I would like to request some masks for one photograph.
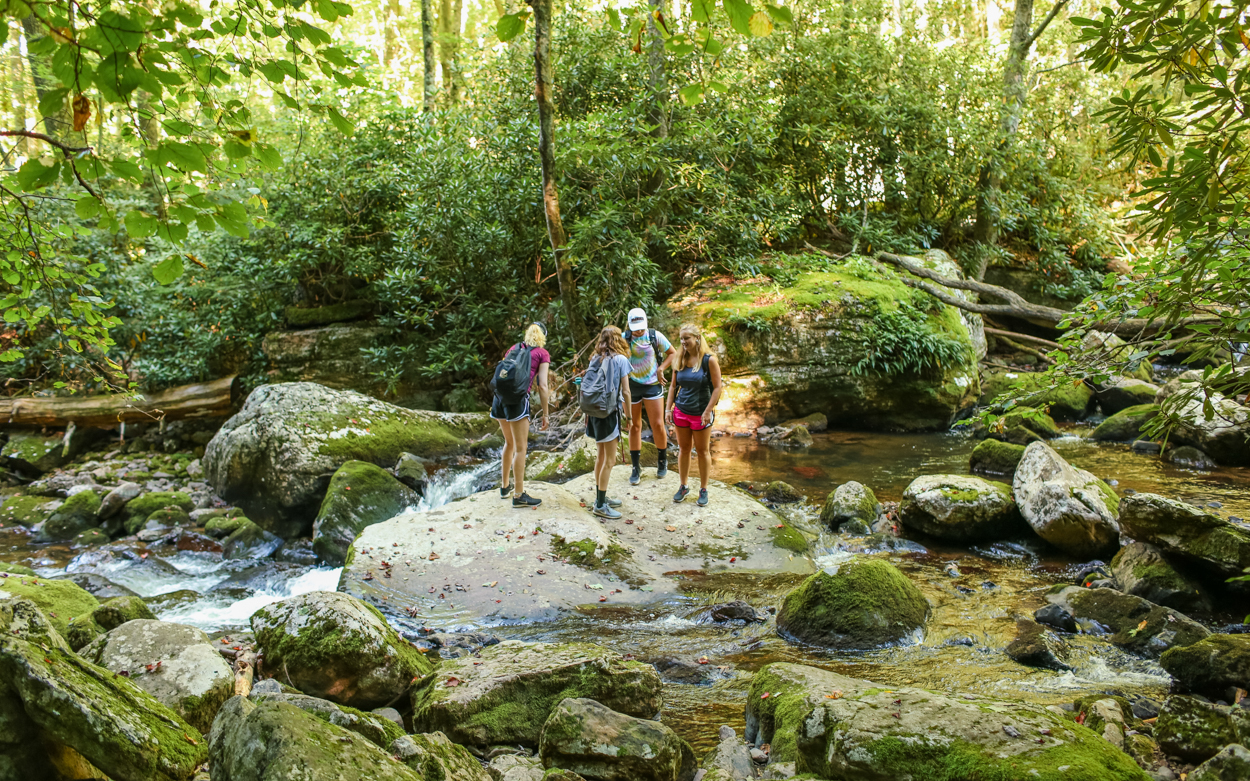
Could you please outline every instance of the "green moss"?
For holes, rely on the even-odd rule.
[[[96,516],[101,504],[101,498],[92,491],[81,491],[68,498],[45,522],[38,534],[39,541],[60,541],[72,539],[80,532],[96,526]]]
[[[178,507],[166,507],[150,514],[145,520],[143,526],[148,527],[160,526],[177,527],[189,525],[191,521],[188,512]]]
[[[224,538],[252,522],[240,513],[232,516],[219,516],[211,518],[205,523],[205,532],[209,535],[216,538]]]
[[[95,608],[72,619],[66,637],[71,647],[76,651],[80,650],[100,635],[118,627],[131,620],[144,619],[155,620],[156,616],[141,597],[133,596],[122,596],[107,600]]]
[[[797,640],[834,647],[853,648],[868,648],[897,641],[923,625],[929,614],[929,605],[917,587],[894,566],[885,561],[856,559],[845,563],[833,570],[825,570],[812,575],[785,597],[777,618],[778,631]]]
[[[970,471],[1004,476],[1013,474],[1025,450],[1025,446],[1001,441],[994,439],[985,439],[976,446],[970,457]]]
[[[350,300],[326,306],[309,308],[301,308],[292,306],[286,307],[285,314],[287,322],[294,328],[306,328],[359,319],[371,313],[372,303],[366,300]]]
[[[550,542],[550,549],[554,556],[586,569],[612,575],[631,585],[643,585],[647,580],[631,566],[632,558],[628,551],[616,543],[610,543],[602,556],[596,556],[597,544],[591,539],[568,541],[556,534]]]
[[[76,535],[71,542],[72,546],[76,548],[87,547],[105,544],[111,540],[109,536],[102,528],[96,527],[82,531]]]
[[[1250,678],[1250,635],[1213,634],[1189,646],[1169,649],[1160,657],[1160,663],[1178,682],[1182,689],[1211,697],[1223,698],[1230,687],[1243,687]]]
[[[363,412],[328,412],[312,413],[309,422],[313,430],[325,432],[345,432],[342,436],[326,438],[317,451],[339,463],[355,459],[375,463],[392,463],[403,451],[426,457],[462,454],[468,451],[467,439],[493,433],[496,424],[485,414],[471,415],[453,419],[424,419],[408,418],[384,412],[367,413]],[[352,421],[365,414],[369,415],[369,425]],[[303,421],[298,418],[293,423],[297,426]]]
[[[1104,480],[1098,479],[1093,482],[1086,485],[1085,487],[1095,489],[1103,498],[1109,510],[1114,514],[1118,514],[1120,498],[1110,486]]]
[[[166,507],[175,507],[189,513],[195,507],[194,503],[186,493],[177,491],[163,491],[159,492],[149,492],[129,501],[124,508],[125,518],[124,527],[127,534],[135,534],[141,529],[144,523],[151,514]]]
[[[0,572],[4,572],[28,576],[35,576],[35,571],[25,566],[13,563],[0,561]]]
[[[791,526],[782,524],[772,526],[769,531],[774,547],[780,548],[798,553],[803,553],[807,551],[810,545],[808,538],[799,530]]]
[[[71,619],[95,609],[100,603],[93,595],[72,582],[67,580],[51,580],[35,577],[10,576],[6,578],[0,578],[0,590],[28,598],[36,604],[47,617],[62,636],[67,636]]]
[[[939,741],[920,736],[897,737],[889,736],[876,741],[867,748],[872,757],[872,764],[884,778],[910,778],[928,781],[1016,781],[1027,778],[1042,781],[1071,781],[1075,779],[1106,781],[1145,781],[1148,777],[1134,763],[1105,740],[1090,732],[1073,737],[1072,742],[1023,755],[1000,759],[974,744],[961,740]]]
[[[51,511],[45,509],[50,502],[55,501],[46,497],[36,496],[16,495],[6,499],[0,507],[0,523],[6,524],[15,524],[27,527],[32,526],[45,520],[51,515]]]

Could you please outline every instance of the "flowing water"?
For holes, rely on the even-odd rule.
[[[1031,614],[1052,584],[1072,581],[1078,564],[1034,538],[964,547],[919,538],[894,542],[884,554],[918,584],[934,608],[924,633],[899,646],[864,652],[837,652],[789,644],[776,636],[772,623],[733,626],[711,622],[708,607],[718,602],[743,598],[762,608],[777,604],[793,580],[746,578],[731,591],[703,591],[696,584],[678,598],[643,609],[587,608],[551,623],[489,628],[500,637],[529,640],[597,642],[659,665],[667,678],[663,719],[702,751],[711,746],[722,722],[742,730],[744,702],[751,672],[777,660],[812,664],[884,684],[978,693],[1050,704],[1068,701],[1086,692],[1105,691],[1162,696],[1171,680],[1155,662],[1124,654],[1100,639],[1081,635],[1072,640],[1074,670],[1065,674],[1025,667],[1008,659],[1001,650],[1015,635],[1015,616]],[[99,574],[146,597],[165,595],[153,604],[159,618],[196,625],[214,634],[246,629],[248,617],[261,606],[293,595],[336,588],[340,569],[283,563],[223,561],[220,555],[124,543],[77,553],[62,545],[34,546],[24,534],[0,529],[0,558],[25,563],[45,576],[77,571]],[[974,442],[956,434],[894,434],[834,432],[816,435],[812,448],[780,451],[751,439],[727,437],[713,441],[713,477],[727,483],[784,480],[810,497],[810,503],[780,508],[789,521],[817,531],[818,502],[837,484],[853,479],[870,486],[882,502],[897,501],[910,480],[922,474],[965,473]],[[1120,445],[1095,444],[1074,435],[1051,443],[1067,460],[1111,482],[1118,491],[1155,492],[1198,504],[1219,502],[1221,514],[1250,518],[1250,469],[1228,469],[1200,472],[1179,469]],[[498,461],[444,472],[433,478],[418,509],[429,510],[487,486],[497,473]],[[821,565],[877,550],[863,548],[865,541],[822,531],[813,553]],[[1213,625],[1241,619],[1227,611],[1212,618]]]

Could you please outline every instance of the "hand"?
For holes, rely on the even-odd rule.
[[[541,430],[545,431],[548,430],[550,424],[549,421],[549,417],[545,412],[542,418]]]
[[[665,409],[664,416],[664,423],[668,426],[672,426],[673,424],[672,408],[670,407]]]
[[[712,423],[712,413],[708,411],[705,411],[702,416],[702,423],[705,428],[710,426]]]

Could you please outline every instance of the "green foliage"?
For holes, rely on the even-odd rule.
[[[866,346],[865,354],[850,371],[855,375],[875,374],[892,375],[913,374],[932,375],[946,369],[965,364],[973,360],[967,341],[938,331],[929,316],[911,303],[901,302],[892,310],[881,309],[874,314],[870,328],[863,336]]]

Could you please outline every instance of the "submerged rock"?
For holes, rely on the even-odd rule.
[[[131,681],[177,713],[198,730],[207,733],[220,706],[233,694],[234,673],[202,630],[187,625],[139,618],[120,625],[79,652],[83,657],[119,675],[125,672]]]
[[[893,565],[883,560],[857,558],[825,569],[811,576],[785,597],[777,616],[777,630],[784,638],[833,648],[866,649],[901,641],[923,627],[929,613],[929,605],[917,587]]]
[[[1131,442],[1140,436],[1145,425],[1159,415],[1159,405],[1152,403],[1148,403],[1125,408],[1108,417],[1096,427],[1089,437],[1096,441],[1106,441]]]
[[[311,592],[262,607],[249,620],[268,670],[281,670],[282,678],[305,693],[364,710],[387,705],[401,695],[415,679],[430,674],[432,665],[388,625],[376,609],[347,595],[333,592]]]
[[[801,665],[774,662],[755,674],[747,697],[746,736],[749,742],[771,744],[770,764],[794,762],[796,771],[827,779],[1028,778],[1062,778],[1074,781],[1146,781],[1146,776],[1130,758],[1095,733],[1045,708],[967,694],[953,696],[910,687],[887,686]]]
[[[1082,630],[1091,634],[1109,634],[1112,643],[1132,652],[1156,657],[1171,647],[1190,645],[1209,635],[1208,630],[1199,623],[1172,609],[1159,606],[1139,597],[1104,588],[1090,589],[1072,585],[1046,598],[1053,603],[1060,606],[1073,615]]]
[[[1172,648],[1160,656],[1160,663],[1177,681],[1181,690],[1203,695],[1215,699],[1231,699],[1228,694],[1233,688],[1250,689],[1250,634],[1231,635],[1227,634],[1213,634],[1188,646]]]
[[[1117,521],[1119,498],[1106,483],[1086,471],[1073,467],[1045,443],[1035,442],[1027,447],[1013,478],[1015,498],[1023,517],[1040,537],[1068,553],[1082,557],[1097,556],[1114,548],[1118,543],[1120,526]]]
[[[408,768],[394,757],[365,738],[287,703],[256,701],[236,695],[225,703],[215,719],[209,742],[209,754],[213,781],[296,781],[328,779],[339,781],[426,781],[426,777]]]
[[[308,534],[331,475],[341,465],[350,460],[366,461],[389,469],[405,451],[424,456],[467,454],[473,439],[496,432],[498,426],[484,414],[472,413],[459,414],[405,409],[350,391],[338,391],[312,383],[300,382],[261,386],[250,394],[239,413],[226,422],[207,447],[203,461],[206,477],[222,498],[243,508],[249,518],[282,538],[292,538]]]
[[[969,467],[970,471],[989,475],[1009,477],[1014,474],[1016,468],[1026,449],[1023,445],[1009,443],[990,438],[981,441],[974,449],[970,457]]]
[[[543,726],[538,754],[546,767],[573,771],[589,781],[691,781],[697,768],[692,748],[668,727],[658,722],[621,714],[591,699],[569,697],[558,704]]]
[[[1120,549],[1110,563],[1111,570],[1120,589],[1126,593],[1141,597],[1157,604],[1174,608],[1183,612],[1209,612],[1211,607],[1204,591],[1196,582],[1181,574],[1159,549],[1147,543],[1133,542]]]
[[[364,529],[349,553],[338,589],[360,597],[386,596],[389,609],[421,615],[426,621],[545,621],[584,604],[653,604],[679,592],[681,584],[672,573],[698,577],[702,588],[736,581],[740,575],[799,576],[813,572],[806,536],[746,493],[712,481],[709,506],[697,507],[692,497],[679,505],[672,502],[675,481],[646,479],[636,486],[628,485],[629,466],[621,465],[612,470],[609,494],[621,498],[623,519],[608,522],[591,515],[595,489],[592,475],[584,475],[562,486],[527,482],[526,492],[544,501],[536,510],[517,510],[495,490],[482,492],[420,514],[407,513]]]
[[[653,666],[623,659],[619,654],[589,643],[551,644],[508,641],[483,649],[479,656],[442,662],[435,673],[418,683],[412,693],[413,722],[414,730],[445,733],[453,742],[478,746],[505,744],[538,745],[543,724],[558,704],[566,698],[590,698],[619,713],[644,718],[655,716],[661,708],[661,681]]]
[[[1171,463],[1184,469],[1207,471],[1217,468],[1218,464],[1202,451],[1196,448],[1188,446],[1181,446],[1170,449],[1167,454],[1167,460]]]
[[[905,490],[899,508],[899,517],[904,526],[938,538],[960,541],[998,539],[1009,536],[1023,528],[1009,485],[975,477],[958,475],[932,475],[915,478]]]
[[[855,481],[849,481],[839,486],[829,494],[821,512],[820,521],[830,529],[836,530],[845,523],[858,521],[868,527],[877,520],[879,503],[871,489]]]
[[[1200,508],[1154,494],[1138,493],[1121,501],[1121,524],[1124,534],[1137,540],[1147,542],[1166,552],[1210,565],[1229,576],[1238,574],[1250,564],[1250,528],[1240,526]]]
[[[445,779],[449,781],[492,781],[492,777],[464,747],[454,744],[441,731],[427,734],[401,735],[390,745],[389,752],[424,779]]]
[[[1173,695],[1164,702],[1154,726],[1154,734],[1161,748],[1170,755],[1194,762],[1203,762],[1213,757],[1228,744],[1250,742],[1250,711],[1241,707],[1232,708],[1211,703],[1191,696]]]
[[[1016,621],[1017,633],[1016,638],[1003,649],[1007,656],[1024,665],[1062,671],[1072,669],[1069,663],[1069,648],[1063,639],[1047,628],[1032,620],[1023,618]]]
[[[393,518],[407,509],[416,509],[421,497],[386,471],[373,464],[360,461],[348,461],[336,471],[331,480],[313,527],[313,547],[322,562],[335,566],[341,566],[352,543],[365,527]]]
[[[1250,777],[1250,750],[1240,744],[1232,744],[1225,747],[1214,756],[1205,762],[1188,775],[1187,781],[1242,781]]]

